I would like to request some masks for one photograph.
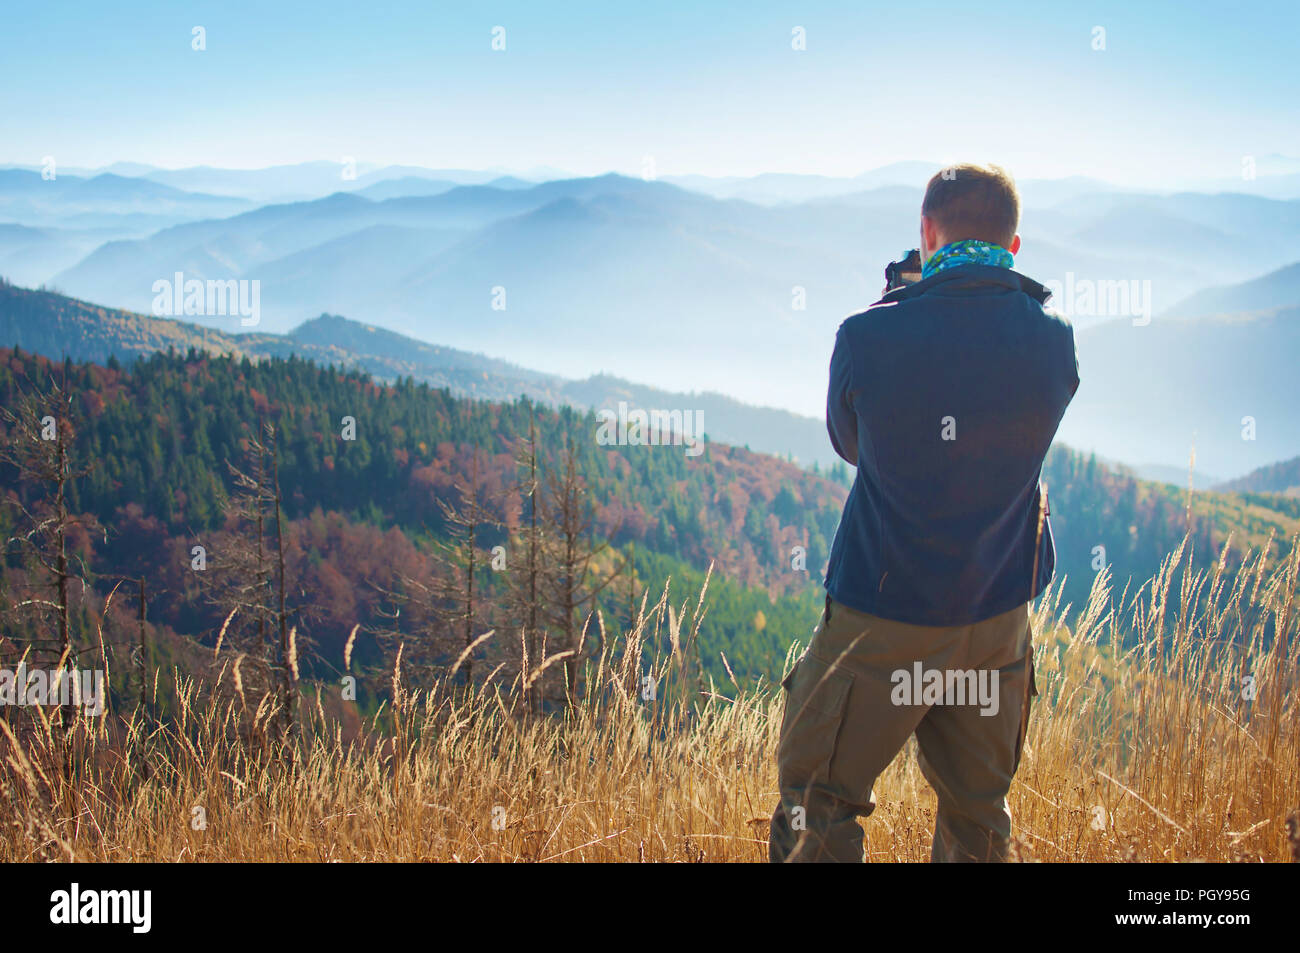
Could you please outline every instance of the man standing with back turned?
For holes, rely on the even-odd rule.
[[[769,853],[773,861],[862,861],[864,835],[857,819],[874,809],[873,783],[914,732],[921,771],[938,796],[932,861],[1005,860],[1011,824],[1005,798],[1019,763],[1033,680],[1029,603],[1053,578],[1055,554],[1040,478],[1044,457],[1079,382],[1072,327],[1044,304],[1049,291],[1010,268],[1019,249],[1019,196],[1011,176],[996,166],[965,164],[946,169],[929,180],[921,210],[921,280],[889,291],[873,307],[842,322],[831,361],[826,425],[836,452],[858,469],[830,553],[825,610],[808,649],[783,682],[785,709],[777,755],[780,797],[771,822]]]

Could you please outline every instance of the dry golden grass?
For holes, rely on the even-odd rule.
[[[676,650],[654,662],[664,690],[653,705],[639,699],[630,652],[592,667],[584,701],[566,717],[527,718],[512,713],[512,693],[494,686],[468,698],[437,687],[398,695],[397,711],[383,710],[357,740],[345,742],[339,725],[309,696],[304,697],[302,736],[292,749],[265,739],[275,712],[177,678],[178,716],[162,725],[139,715],[82,720],[65,735],[49,724],[0,724],[0,860],[203,861],[765,861],[767,818],[775,800],[774,759],[780,692],[706,689],[677,676],[693,633],[664,599],[643,611],[636,644],[662,630]],[[1067,609],[1044,597],[1035,621],[1039,689],[1023,763],[1010,794],[1018,859],[1053,861],[1291,860],[1285,820],[1300,804],[1300,727],[1295,690],[1299,649],[1293,603],[1300,547],[1285,564],[1270,568],[1256,555],[1239,571],[1192,571],[1180,549],[1140,592],[1112,599],[1103,573],[1072,629],[1061,623]],[[880,808],[864,823],[870,860],[928,860],[934,802],[908,746],[875,786]]]

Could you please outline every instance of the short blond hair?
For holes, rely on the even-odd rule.
[[[922,205],[922,215],[932,219],[949,242],[975,238],[1009,248],[1017,232],[1020,212],[1020,200],[1014,179],[1004,168],[990,164],[963,163],[943,169],[929,180]]]

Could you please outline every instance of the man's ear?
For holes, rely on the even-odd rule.
[[[1021,245],[1020,235],[1016,234],[1007,250],[1013,255],[1017,254]]]
[[[927,258],[941,247],[938,240],[938,228],[932,219],[923,215],[921,219],[921,234],[923,245],[923,258]]]

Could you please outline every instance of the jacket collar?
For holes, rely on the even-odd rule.
[[[946,268],[918,282],[890,292],[881,298],[877,304],[901,302],[924,294],[935,287],[951,282],[956,282],[962,285],[999,285],[1009,289],[1022,291],[1042,305],[1052,292],[1041,284],[1011,269],[994,266],[969,264]]]

